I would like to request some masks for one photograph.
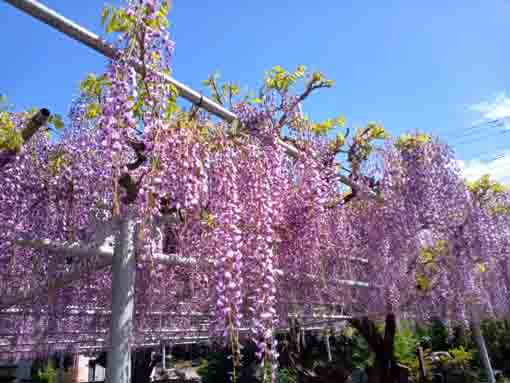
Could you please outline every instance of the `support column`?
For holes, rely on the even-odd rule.
[[[306,343],[306,333],[304,328],[301,328],[302,345],[303,351],[305,350],[307,346]]]
[[[162,346],[162,369],[165,370],[166,370],[166,347],[164,343]]]
[[[329,329],[328,328],[325,332],[324,336],[326,348],[328,360],[328,362],[331,362],[332,360],[332,356],[330,343],[329,339],[330,339],[329,333]]]
[[[123,219],[119,224],[119,229],[115,243],[114,253],[112,267],[112,312],[110,336],[111,344],[107,359],[107,368],[105,381],[108,383],[130,383],[131,377],[131,352],[129,343],[132,338],[133,331],[134,297],[136,265],[134,243],[135,222],[131,219]]]
[[[65,375],[64,366],[64,358],[65,354],[62,352],[61,351],[58,355],[58,360],[57,375],[57,379],[58,383],[65,383],[64,380]]]
[[[19,383],[23,381],[28,381],[32,380],[31,375],[31,373],[32,361],[22,359],[18,361],[16,371],[16,381]]]
[[[78,380],[79,370],[79,354],[77,353],[73,353],[72,356],[73,360],[72,369],[72,375],[71,382],[74,383],[78,383],[79,379]]]
[[[473,334],[476,342],[479,349],[481,358],[487,377],[488,383],[496,383],[494,372],[491,363],[488,353],[485,341],[481,329],[480,320],[474,319],[470,323]]]

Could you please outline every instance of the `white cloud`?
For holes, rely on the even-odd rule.
[[[468,161],[463,161],[459,160],[458,164],[462,172],[463,176],[470,180],[475,180],[486,174],[488,174],[494,179],[502,183],[510,184],[510,152],[505,152],[493,161],[488,162],[477,159],[473,159]]]
[[[492,100],[479,103],[471,106],[470,109],[481,114],[481,120],[476,122],[475,124],[488,123],[510,119],[510,97],[505,92],[501,92],[496,94]]]
[[[473,128],[481,129],[495,129],[501,132],[510,130],[510,95],[504,92],[501,92],[494,95],[492,99],[471,106],[470,109],[478,114],[478,120],[474,122]],[[475,158],[465,161],[457,161],[463,176],[470,180],[475,180],[488,173],[494,179],[500,182],[510,184],[510,150],[498,151],[491,151],[496,157],[489,161],[479,158]],[[474,135],[480,133],[467,133],[474,139],[480,139],[484,138]]]

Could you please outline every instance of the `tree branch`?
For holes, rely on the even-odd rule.
[[[133,140],[129,140],[128,143],[132,148],[135,152],[137,159],[135,162],[126,165],[129,170],[134,170],[141,166],[147,159],[147,158],[144,152],[145,150],[145,144],[142,142],[138,142]]]
[[[42,127],[46,125],[50,116],[50,112],[47,108],[42,108],[31,118],[28,121],[25,127],[21,130],[21,135],[23,139],[23,144],[29,142],[36,132]],[[6,151],[0,158],[0,169],[15,160],[16,155],[16,151]]]
[[[303,102],[312,92],[313,91],[317,89],[328,87],[327,83],[324,81],[318,82],[320,83],[315,83],[311,80],[307,85],[304,92],[303,92],[293,104],[289,111],[291,111],[295,109],[299,103]],[[286,122],[288,117],[288,112],[284,113],[280,119],[277,124],[278,129],[282,128]]]

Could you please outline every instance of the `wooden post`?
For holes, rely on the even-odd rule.
[[[120,221],[118,237],[115,242],[114,254],[112,268],[112,300],[111,337],[111,347],[108,354],[108,361],[105,381],[108,383],[130,383],[131,379],[131,358],[130,341],[132,340],[133,328],[134,300],[135,279],[136,265],[134,244],[135,222],[131,219],[126,219]]]

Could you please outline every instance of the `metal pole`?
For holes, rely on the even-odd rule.
[[[107,57],[114,60],[119,52],[98,36],[90,31],[66,18],[53,10],[34,0],[3,0],[7,3],[61,32]],[[163,73],[155,72],[162,80],[171,84],[178,90],[179,96],[201,107],[216,116],[230,123],[238,119],[236,115],[227,109],[177,80]],[[277,139],[279,145],[285,148],[288,154],[294,157],[298,155],[298,149],[280,139]],[[140,70],[140,65],[132,65],[136,70]]]
[[[482,332],[480,324],[480,320],[477,318],[473,320],[472,319],[470,324],[473,332],[474,337],[480,352],[481,360],[485,370],[487,377],[488,383],[495,383],[496,381],[494,373],[488,353],[485,341]]]
[[[418,346],[417,349],[417,355],[419,363],[420,375],[420,381],[422,382],[426,382],[427,375],[426,368],[424,360],[423,348],[420,346]]]
[[[45,250],[57,253],[65,257],[92,257],[97,256],[107,258],[113,257],[114,251],[114,245],[105,243],[99,247],[81,246],[80,241],[70,242],[59,242],[46,239],[38,240],[20,239],[13,242],[22,247]],[[191,265],[196,264],[196,259],[189,257],[184,257],[174,254],[153,253],[151,259],[159,263],[174,265]]]
[[[305,350],[307,346],[306,341],[306,330],[303,328],[301,328],[301,333],[302,341],[303,351]]]
[[[16,371],[16,379],[17,383],[19,383],[25,381],[30,381],[31,379],[31,370],[32,362],[33,361],[29,360],[22,359],[18,361]]]
[[[108,354],[107,369],[105,381],[109,383],[130,383],[131,371],[131,357],[130,342],[132,339],[133,329],[134,297],[136,265],[134,243],[135,221],[129,218],[121,221],[115,247],[112,268],[112,300],[111,337],[111,347]]]
[[[331,362],[332,360],[332,356],[330,343],[329,338],[329,329],[326,329],[324,336],[325,340],[326,349],[327,353],[328,362]]]
[[[60,351],[59,355],[57,373],[58,378],[58,383],[64,383],[64,353]]]
[[[35,18],[98,52],[111,59],[115,59],[119,52],[95,34],[61,15],[53,10],[34,0],[3,0],[6,2]],[[195,104],[200,104],[204,109],[228,122],[232,122],[237,118],[236,115],[215,102],[173,78],[162,73],[157,73],[160,77],[169,83],[175,86],[178,91],[180,96]]]
[[[166,347],[164,343],[163,342],[162,349],[162,369],[165,370],[166,370]]]
[[[49,286],[44,286],[42,287],[35,287],[19,293],[12,297],[8,297],[0,301],[0,310],[8,309],[13,306],[22,304],[33,300],[37,297],[48,293],[49,289]],[[83,274],[79,269],[78,271],[70,272],[65,274],[51,283],[51,289],[56,290],[71,285],[81,278]],[[98,271],[112,265],[112,259],[101,259],[93,266],[95,271]]]

